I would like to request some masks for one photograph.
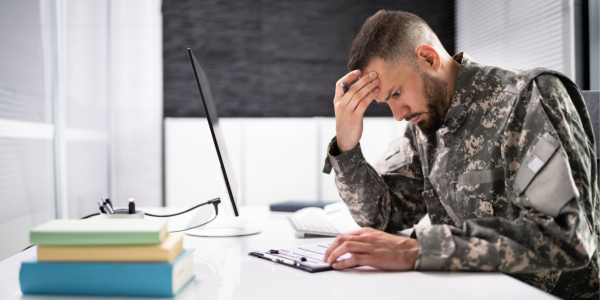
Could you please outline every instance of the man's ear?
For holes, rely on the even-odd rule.
[[[441,66],[441,58],[439,54],[434,47],[427,45],[422,45],[417,48],[417,62],[424,70],[431,69],[436,72]]]

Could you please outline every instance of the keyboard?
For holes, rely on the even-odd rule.
[[[334,227],[330,222],[323,218],[316,218],[312,217],[306,218],[299,218],[293,215],[288,218],[291,224],[294,229],[296,238],[303,238],[308,236],[306,235],[331,236],[338,236],[341,232]]]

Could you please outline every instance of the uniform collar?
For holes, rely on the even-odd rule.
[[[454,89],[454,93],[450,103],[449,108],[444,119],[444,126],[440,129],[443,131],[450,132],[454,132],[458,130],[464,122],[468,114],[468,109],[471,105],[473,99],[473,95],[477,92],[478,82],[484,78],[479,73],[481,70],[482,66],[473,60],[468,54],[462,52],[453,56],[453,59],[460,63],[461,66]]]

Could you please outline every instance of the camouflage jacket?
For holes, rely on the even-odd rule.
[[[335,138],[329,145],[324,172],[335,170],[337,187],[358,225],[394,232],[412,227],[428,213],[432,226],[414,226],[420,249],[415,270],[472,271],[501,271],[560,297],[572,299],[599,298],[598,262],[599,210],[595,142],[590,118],[577,85],[561,74],[544,69],[522,70],[505,69],[478,64],[465,54],[459,53],[454,57],[461,65],[453,97],[442,127],[433,135],[427,137],[410,122],[403,137],[391,143],[386,153],[372,166],[365,161],[359,146],[340,155]]]

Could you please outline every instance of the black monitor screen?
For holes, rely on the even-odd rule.
[[[231,163],[228,156],[225,145],[222,133],[219,125],[217,112],[213,100],[207,78],[200,65],[196,59],[191,49],[188,48],[188,52],[198,87],[204,108],[206,112],[208,122],[211,132],[216,151],[218,156],[224,180],[235,216],[239,216],[236,204],[237,190],[237,186]]]

